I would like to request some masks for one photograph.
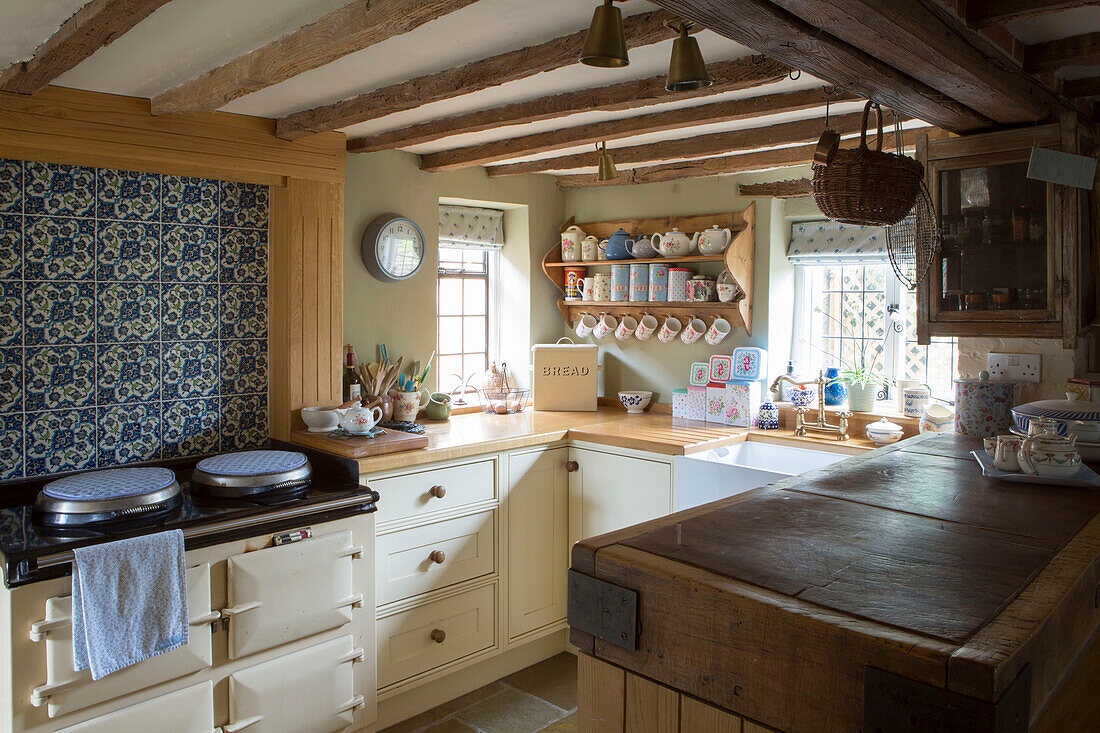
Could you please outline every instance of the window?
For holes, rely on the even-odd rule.
[[[438,324],[437,332],[438,378],[441,391],[450,392],[467,384],[471,376],[487,370],[490,341],[490,304],[491,282],[499,254],[495,251],[465,247],[450,247],[440,243],[437,282]]]
[[[829,366],[844,368],[865,365],[888,380],[911,380],[928,384],[936,396],[953,400],[953,382],[957,368],[957,343],[955,338],[933,338],[930,345],[922,346],[916,343],[916,297],[898,281],[889,264],[807,264],[796,266],[796,321],[794,353],[801,374],[808,377]]]

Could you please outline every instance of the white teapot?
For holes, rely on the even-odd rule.
[[[1051,431],[1042,431],[1025,438],[1017,455],[1021,470],[1027,474],[1055,478],[1068,478],[1078,474],[1082,464],[1081,457],[1075,446],[1076,436],[1064,438]]]
[[[360,405],[347,408],[335,408],[335,412],[340,415],[340,427],[351,434],[364,435],[369,434],[376,424],[382,420],[383,412],[381,406],[376,406],[369,408]]]
[[[727,248],[733,237],[731,230],[728,228],[719,228],[716,224],[709,229],[696,233],[694,240],[700,254],[707,255],[712,255],[721,254]]]
[[[655,250],[665,257],[671,258],[684,257],[694,250],[699,236],[697,232],[694,238],[690,238],[676,227],[664,234],[652,234],[651,243]]]

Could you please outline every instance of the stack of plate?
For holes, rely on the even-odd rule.
[[[1083,459],[1087,461],[1100,461],[1100,403],[1071,400],[1043,400],[1022,405],[1012,408],[1013,423],[1012,432],[1019,435],[1026,436],[1031,419],[1044,418],[1055,421],[1059,435],[1066,436],[1073,434],[1077,435],[1076,445]]]

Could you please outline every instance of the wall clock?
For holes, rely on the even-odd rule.
[[[424,236],[420,228],[412,220],[393,213],[386,213],[375,218],[366,229],[362,241],[361,252],[364,265],[373,276],[384,282],[398,282],[412,277],[422,267],[426,253]]]

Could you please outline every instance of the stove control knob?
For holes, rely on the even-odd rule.
[[[432,562],[436,564],[441,564],[445,562],[446,556],[444,551],[440,550],[435,550],[430,553],[429,558]]]
[[[435,643],[441,644],[445,641],[446,637],[446,633],[441,629],[436,628],[431,631],[430,637]]]
[[[429,493],[431,497],[438,498],[443,498],[446,494],[446,490],[444,486],[440,485],[435,485],[430,488]]]

